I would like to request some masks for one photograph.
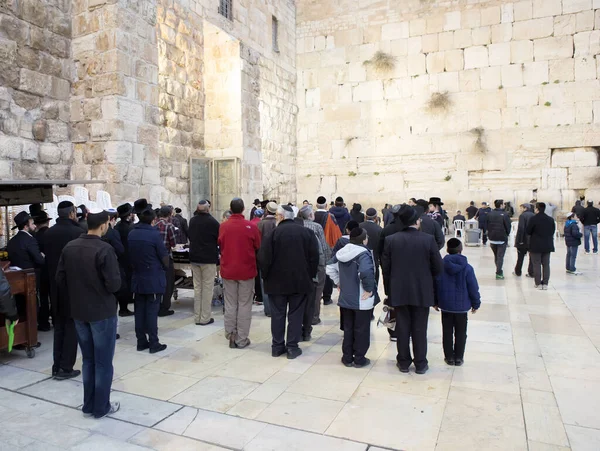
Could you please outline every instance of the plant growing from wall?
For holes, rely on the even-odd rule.
[[[452,105],[452,101],[448,92],[434,92],[431,96],[427,104],[427,110],[431,113],[435,114],[440,113],[444,113],[448,112]]]
[[[476,140],[474,144],[474,149],[479,152],[483,153],[487,153],[488,149],[485,141],[485,129],[482,127],[477,127],[470,130],[470,133],[476,137]]]
[[[350,137],[347,137],[345,140],[345,147],[348,147],[353,141],[358,139],[358,137],[354,136]]]
[[[354,177],[358,174],[357,173],[353,171],[349,171],[348,174],[348,176],[353,177]]]
[[[397,58],[385,52],[381,51],[377,51],[371,59],[364,61],[363,65],[372,67],[378,72],[390,72],[394,70],[396,65]]]
[[[443,179],[446,181],[450,181],[452,179],[452,175],[450,174],[449,174]]]

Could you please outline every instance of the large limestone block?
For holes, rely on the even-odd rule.
[[[414,55],[419,54],[424,52],[423,49],[423,37],[419,36],[417,37],[412,37],[407,40],[407,54],[410,55]],[[434,35],[430,35],[433,36],[439,36],[436,34]]]
[[[351,121],[355,121],[360,119],[361,115],[361,108],[359,103],[353,103],[355,104],[333,105],[328,105],[324,106],[323,111],[323,118],[325,122]]]
[[[589,167],[583,168],[577,167],[579,168],[568,168],[568,187],[571,189],[584,189],[598,186],[598,180],[600,180],[600,167]]]
[[[480,83],[481,89],[489,90],[494,89],[498,89],[502,84],[502,80],[501,67],[485,67],[481,69],[480,75],[481,77]]]
[[[581,11],[592,10],[592,0],[562,0],[562,9],[563,14],[577,13]]]
[[[596,80],[596,60],[589,56],[588,57],[578,58],[575,59],[575,81]]]
[[[573,36],[561,36],[559,37],[552,37],[534,40],[534,56],[536,61],[551,60],[555,59],[568,58],[573,56]]]
[[[576,102],[576,123],[581,124],[591,124],[593,120],[593,104],[592,100],[587,102]]]
[[[465,70],[459,72],[459,83],[460,91],[466,92],[470,92],[477,91],[481,88],[480,79],[480,69],[473,69],[471,70]]]
[[[464,50],[465,69],[480,68],[487,67],[489,63],[488,58],[488,48],[484,46],[474,46],[476,47],[471,47]]]
[[[427,68],[427,72],[431,74],[432,73],[439,73],[444,72],[445,64],[445,52],[435,52],[433,53],[429,53],[426,60]]]
[[[509,88],[506,90],[507,96],[507,107],[517,107],[534,106],[539,104],[540,91],[539,87],[517,87],[515,88]]]
[[[424,54],[417,54],[413,55],[408,55],[407,60],[407,65],[408,75],[411,76],[421,75],[426,73],[426,58]]]
[[[599,158],[598,151],[594,148],[589,147],[585,148],[569,148],[553,149],[551,163],[553,167],[565,168],[578,167],[597,167],[599,162]]]
[[[536,19],[519,22],[515,22],[513,25],[513,39],[518,40],[535,39],[547,37],[552,35],[554,30],[554,21],[552,17],[546,17],[544,18]]]
[[[575,110],[574,105],[564,105],[564,106],[555,108],[544,106],[532,107],[533,117],[535,125],[541,127],[545,127],[572,124],[575,122]]]
[[[447,72],[458,71],[462,71],[464,67],[464,55],[462,50],[449,50],[445,52],[445,69]]]
[[[454,48],[458,48],[463,49],[469,47],[473,45],[472,33],[470,29],[464,29],[460,30],[456,30],[454,33]]]
[[[444,27],[444,31],[448,31],[457,30],[461,28],[461,11],[454,11],[452,12],[446,13],[444,17],[445,19]]]
[[[491,43],[491,27],[486,26],[484,27],[480,27],[472,30],[472,44],[475,46],[483,45],[487,45]]]
[[[501,20],[501,11],[499,6],[495,6],[487,8],[481,10],[481,24],[482,26],[499,24]]]
[[[548,61],[537,61],[535,62],[525,63],[523,67],[523,74],[524,84],[528,86],[538,86],[549,82],[549,66]]]
[[[594,22],[595,18],[593,9],[588,11],[585,11],[575,14],[576,20],[576,31],[590,31],[594,29]],[[572,14],[568,16],[573,16]],[[598,6],[600,7],[600,3]]]
[[[558,16],[554,18],[554,36],[573,35],[577,30],[577,18],[575,14],[570,14],[568,15],[564,15]],[[593,28],[593,20],[592,22],[592,30]]]
[[[552,16],[557,16],[561,15],[562,9],[562,0],[533,0],[533,17],[538,18]]]
[[[504,24],[493,25],[491,28],[491,35],[492,43],[510,42],[512,38],[512,23],[502,23]]]
[[[532,19],[533,17],[532,0],[526,0],[524,1],[520,1],[513,4],[514,16],[514,21],[523,21]]]
[[[511,63],[524,63],[528,62],[533,61],[533,41],[529,40],[524,40],[520,41],[513,41],[510,43],[511,53]]]
[[[104,146],[104,153],[106,162],[110,164],[130,164],[132,160],[132,144],[128,142],[107,142]]]
[[[549,80],[555,81],[557,80],[562,82],[567,81],[574,81],[574,61],[571,57],[567,59],[554,60],[549,61]]]
[[[420,36],[425,34],[426,32],[426,20],[424,19],[415,19],[410,21],[409,26],[409,33],[411,37],[414,36]]]
[[[386,24],[382,26],[381,39],[382,41],[391,40],[405,38],[409,38],[410,34],[410,27],[409,22],[402,22],[398,23],[392,23]]]
[[[376,80],[374,81],[362,82],[353,88],[353,101],[356,102],[374,101],[383,100],[383,84],[381,80]]]
[[[575,56],[581,56],[596,55],[600,53],[600,30],[594,30],[596,31],[578,33],[574,35]]]
[[[469,189],[486,189],[491,190],[508,189],[512,190],[525,189],[533,189],[540,186],[541,178],[541,170],[514,170],[509,173],[497,170],[499,171],[469,171]]]
[[[509,65],[511,62],[511,44],[508,42],[504,42],[502,43],[492,44],[488,47],[489,51],[489,66],[500,66]]]

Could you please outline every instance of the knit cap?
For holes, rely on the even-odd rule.
[[[350,233],[350,243],[359,245],[362,244],[367,237],[367,231],[359,227],[353,229]]]

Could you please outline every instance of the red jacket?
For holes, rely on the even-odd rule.
[[[220,247],[221,257],[221,275],[224,279],[235,280],[248,280],[256,277],[257,273],[256,256],[256,252],[260,249],[261,241],[261,235],[256,225],[245,219],[242,214],[233,214],[227,221],[220,226],[218,242]]]

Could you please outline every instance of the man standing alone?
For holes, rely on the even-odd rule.
[[[251,324],[252,303],[254,291],[254,279],[257,275],[256,254],[260,247],[261,239],[259,229],[253,224],[244,218],[244,201],[239,198],[234,198],[230,204],[232,215],[227,221],[220,226],[218,243],[221,251],[221,274],[223,281],[225,308],[224,320],[226,337],[229,341],[230,348],[244,348],[250,345],[249,333]]]
[[[266,292],[269,296],[271,306],[272,356],[277,357],[287,353],[287,359],[294,359],[303,353],[298,344],[302,334],[302,322],[304,314],[305,304],[314,293],[314,285],[313,280],[317,275],[319,260],[319,244],[314,232],[294,222],[294,213],[292,208],[288,206],[279,206],[277,213],[278,226],[265,240],[260,250],[259,259]],[[288,319],[287,340],[285,334],[286,326],[286,310]]]
[[[189,223],[188,233],[190,244],[189,252],[194,284],[194,302],[195,324],[202,326],[214,323],[214,319],[211,316],[212,297],[218,257],[218,241],[220,224],[210,213],[210,206],[206,200],[201,200],[197,207],[196,213]]]
[[[427,330],[429,310],[435,304],[434,293],[435,278],[443,269],[443,263],[436,242],[432,236],[419,231],[420,219],[415,209],[407,205],[402,205],[396,217],[404,226],[403,230],[389,236],[385,240],[384,250],[381,259],[385,291],[390,304],[396,311],[397,366],[401,372],[407,373],[411,364],[414,362],[417,374],[424,374],[428,371],[427,350]],[[414,355],[413,360],[409,346],[411,336]]]
[[[598,239],[597,226],[600,222],[600,209],[593,207],[593,201],[588,201],[587,206],[583,211],[581,219],[584,227],[584,239],[585,253],[590,254],[590,235],[593,243],[593,253],[598,255]]]
[[[101,239],[108,229],[109,214],[105,211],[89,212],[87,219],[88,233],[66,245],[60,259],[56,276],[57,284],[68,293],[72,316],[75,322],[79,344],[82,352],[84,397],[82,409],[84,416],[92,416],[100,418],[118,411],[120,406],[118,402],[110,403],[110,394],[113,376],[113,361],[116,339],[117,317],[116,300],[114,294],[120,287],[121,281],[117,258],[112,247]]]
[[[529,249],[532,262],[535,281],[535,288],[547,291],[550,274],[550,254],[555,251],[554,244],[555,223],[552,217],[545,214],[546,207],[545,203],[540,202],[536,204],[535,216],[530,219],[527,228],[527,233],[530,237],[530,244]]]
[[[500,280],[504,279],[503,270],[503,263],[508,241],[508,237],[511,231],[511,223],[510,218],[504,208],[504,200],[494,200],[495,209],[487,215],[487,230],[488,236],[495,260],[496,270],[496,279]]]

